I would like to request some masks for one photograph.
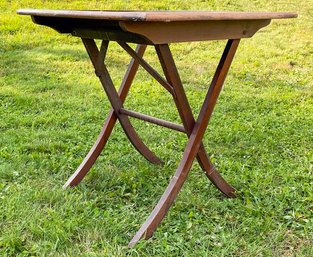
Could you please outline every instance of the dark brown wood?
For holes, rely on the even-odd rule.
[[[86,28],[88,29],[74,29],[68,32],[70,33],[74,36],[84,38],[95,39],[99,39],[113,41],[118,41],[134,43],[138,44],[153,45],[153,42],[146,38],[142,36],[136,35],[138,34],[122,31],[121,29],[118,31],[110,31],[106,30],[105,33],[103,30],[99,29],[90,29]],[[54,28],[58,30],[58,28],[54,27]]]
[[[235,39],[252,37],[259,29],[266,26],[270,23],[271,19],[262,19],[260,20],[220,20],[198,21],[187,21],[185,22],[175,21],[167,23],[161,22],[140,22],[126,21],[120,22],[120,25],[124,31],[126,31],[140,35],[144,37],[155,44],[162,44],[180,42],[202,41],[207,40],[218,40],[231,38]]]
[[[144,37],[134,33],[124,31],[120,26],[118,21],[114,21],[91,19],[58,18],[41,16],[32,16],[33,22],[40,25],[44,25],[50,27],[54,29],[60,33],[69,33],[77,37],[93,39],[100,39],[110,41],[122,41],[135,43],[142,44],[154,44]]]
[[[81,181],[86,175],[102,151],[106,144],[108,139],[110,136],[117,119],[117,117],[112,107],[109,114],[97,139],[95,143],[83,161],[77,169],[64,185],[63,188],[75,186],[81,182]],[[118,92],[120,98],[123,104],[125,100],[129,91],[129,90],[139,66],[139,64],[136,60],[132,59],[129,65],[125,75]],[[146,49],[146,45],[137,45],[136,51],[139,56],[143,56]]]
[[[221,12],[199,11],[155,11],[151,12],[143,11],[75,11],[53,10],[43,10],[26,9],[17,11],[18,14],[27,15],[31,15],[34,22],[38,24],[45,25],[55,29],[61,33],[70,33],[79,37],[128,42],[147,44],[164,44],[174,42],[185,42],[207,40],[212,40],[233,38],[233,39],[250,37],[261,28],[269,24],[272,19],[291,18],[296,17],[297,13],[281,12]]]
[[[141,57],[127,44],[124,42],[122,42],[118,41],[118,44],[130,55],[153,77],[170,93],[173,95],[174,95],[173,87],[163,78],[159,75],[157,71],[156,71]]]
[[[161,164],[162,162],[155,154],[150,151],[148,147],[144,144],[137,134],[135,130],[131,124],[127,116],[123,115],[120,115],[119,110],[123,108],[123,104],[115,88],[111,78],[104,63],[98,62],[98,58],[102,58],[100,54],[98,49],[94,40],[92,39],[86,39],[82,38],[83,42],[91,60],[94,67],[96,75],[98,76],[104,90],[107,95],[109,100],[120,123],[126,135],[135,148],[148,160],[153,163],[157,164]]]
[[[165,216],[185,181],[192,165],[193,161],[199,150],[201,143],[204,134],[218,97],[230,66],[240,40],[229,40],[220,61],[205,99],[201,108],[199,116],[195,124],[186,147],[181,161],[167,188],[156,206],[148,218],[130,242],[129,247],[133,246],[143,237],[147,239],[151,237],[155,229]]]
[[[168,121],[153,117],[140,113],[122,108],[120,109],[120,113],[126,115],[142,120],[158,125],[171,129],[182,132],[186,133],[186,131],[184,127],[182,126]]]
[[[189,104],[177,69],[169,47],[170,46],[166,45],[159,45],[155,46],[159,59],[165,75],[169,83],[173,86],[175,94],[175,98],[173,98],[187,133],[187,135],[189,138],[194,128],[195,120],[191,108]],[[198,162],[202,169],[206,173],[207,177],[211,180],[216,187],[228,197],[235,197],[235,189],[227,183],[214,167],[212,163],[211,163],[202,143],[201,143],[197,157]]]
[[[195,20],[199,21],[210,20],[243,20],[266,19],[274,19],[293,18],[297,17],[297,14],[292,12],[244,12],[210,11],[161,11],[112,11],[88,10],[84,11],[76,10],[55,10],[33,9],[21,9],[16,11],[19,14],[25,15],[40,16],[57,18],[64,17],[62,18],[89,19],[94,19],[114,21],[142,21],[157,22],[186,21]]]

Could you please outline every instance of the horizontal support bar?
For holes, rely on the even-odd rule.
[[[119,110],[120,114],[128,115],[128,116],[142,120],[158,125],[171,129],[186,133],[186,132],[185,128],[181,125],[180,125],[167,121],[157,118],[153,117],[140,113],[122,108]]]

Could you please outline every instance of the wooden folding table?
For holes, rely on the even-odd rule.
[[[143,142],[137,134],[130,121],[129,116],[185,133],[188,137],[188,141],[178,167],[163,195],[148,218],[130,242],[129,247],[133,246],[142,237],[146,239],[151,236],[168,211],[185,181],[195,157],[206,175],[218,189],[228,197],[235,197],[235,189],[227,183],[214,167],[210,160],[202,142],[203,137],[223,84],[241,38],[248,38],[253,36],[259,29],[268,25],[272,19],[293,18],[298,16],[294,13],[278,12],[274,13],[266,12],[220,12],[198,11],[80,11],[23,9],[17,10],[18,14],[30,15],[35,23],[51,27],[61,33],[68,33],[81,38],[104,90],[107,95],[112,107],[104,125],[94,145],[74,174],[69,178],[64,187],[76,186],[84,177],[90,169],[103,149],[117,120],[119,121],[126,135],[135,148],[150,162],[157,164],[163,163]],[[197,119],[195,119],[188,101],[168,43],[199,41],[206,40],[228,40],[216,70]],[[152,117],[124,108],[123,104],[139,66],[140,65],[171,94],[181,119],[182,125]],[[104,62],[110,41],[116,41],[132,58],[120,88],[117,92]],[[153,45],[164,73],[165,78],[144,60],[143,56],[147,45]],[[95,39],[103,40],[99,50],[96,44]],[[138,43],[135,50],[127,43]]]

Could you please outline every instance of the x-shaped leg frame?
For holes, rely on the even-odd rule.
[[[138,136],[128,118],[130,116],[150,122],[186,133],[189,139],[179,165],[167,188],[151,214],[130,242],[129,245],[131,247],[142,238],[150,238],[155,230],[166,214],[176,197],[186,179],[195,158],[197,159],[202,169],[215,186],[228,197],[235,197],[235,189],[229,185],[218,172],[210,161],[202,142],[204,134],[226,77],[240,40],[228,40],[227,44],[221,58],[202,106],[197,120],[195,120],[179,76],[175,63],[168,45],[167,44],[155,45],[155,48],[166,79],[162,78],[142,57],[147,46],[142,45],[138,45],[136,51],[123,42],[118,42],[123,49],[133,57],[131,61],[119,91],[117,92],[105,65],[104,61],[108,46],[108,41],[103,41],[99,52],[94,40],[82,38],[83,42],[102,85],[110,101],[112,108],[100,134],[96,142],[74,174],[69,179],[63,187],[75,186],[82,180],[92,166],[104,147],[111,133],[117,119],[118,119],[124,131],[128,138],[137,150],[149,161],[156,164],[163,162],[151,152]],[[172,94],[175,103],[182,121],[183,126],[178,125],[128,110],[123,107],[124,102],[138,68],[139,64],[152,76],[168,91]]]

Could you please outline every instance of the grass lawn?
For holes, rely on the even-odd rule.
[[[268,1],[162,0],[113,1],[0,0],[0,256],[264,256],[313,256],[313,31],[313,1]],[[132,249],[127,249],[127,243],[147,217],[163,192],[178,164],[187,141],[185,135],[132,119],[133,124],[149,147],[166,162],[163,166],[155,166],[149,163],[133,149],[119,125],[115,127],[107,146],[91,171],[78,187],[64,191],[61,186],[78,166],[93,144],[108,113],[109,104],[98,81],[82,44],[79,39],[33,24],[30,18],[14,14],[18,8],[99,9],[181,9],[255,11],[296,11],[299,15],[298,19],[277,20],[250,39],[242,40],[204,139],[204,143],[215,165],[223,175],[237,190],[238,198],[226,199],[203,175],[198,164],[194,164],[187,181],[170,211],[150,240],[140,242]],[[170,45],[194,112],[198,112],[225,42],[212,41]],[[126,102],[126,107],[175,122],[181,122],[168,93],[141,68]],[[109,48],[107,63],[115,83],[119,84],[130,58],[113,42]],[[157,62],[153,49],[149,47],[145,58],[152,64]]]

